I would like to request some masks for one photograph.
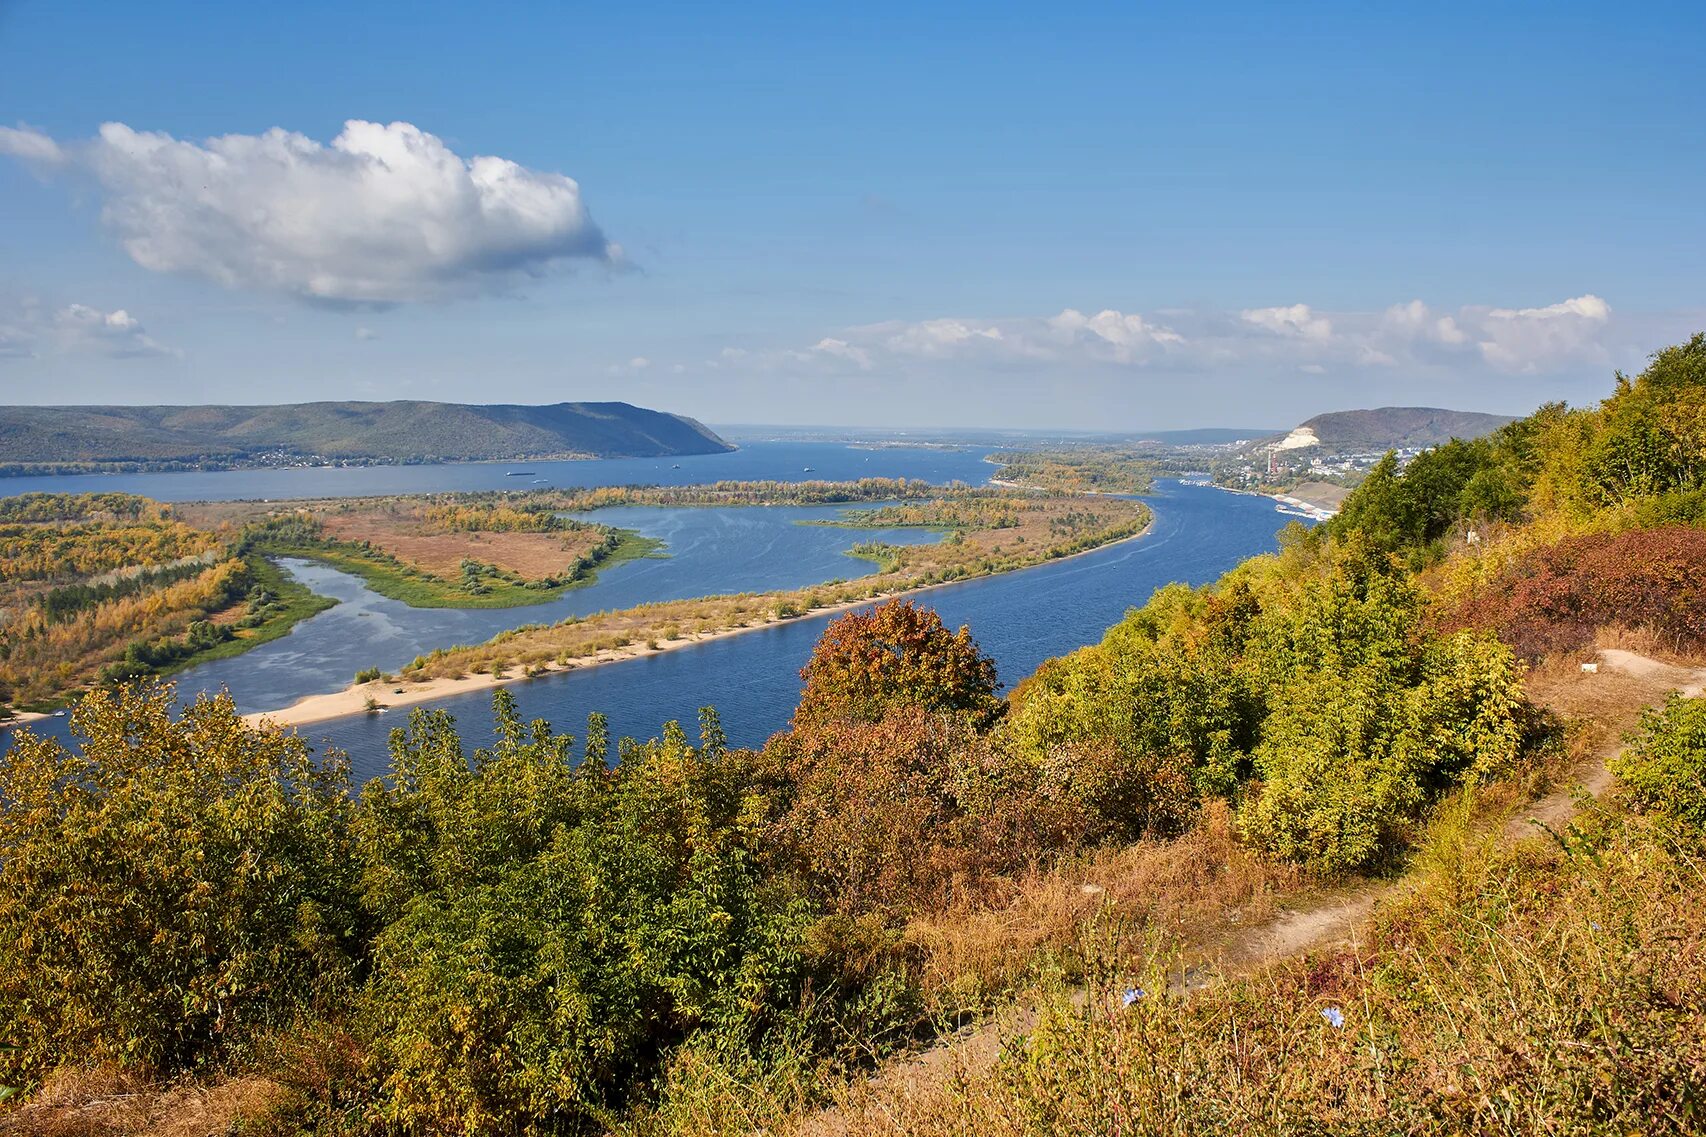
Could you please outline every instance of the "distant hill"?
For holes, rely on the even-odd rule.
[[[1285,450],[1317,446],[1327,452],[1431,447],[1456,438],[1470,439],[1484,436],[1514,420],[1509,416],[1421,407],[1387,407],[1333,412],[1314,416],[1283,437],[1264,439],[1261,445]]]
[[[0,464],[255,462],[282,455],[363,461],[516,460],[572,457],[646,457],[723,452],[734,448],[693,419],[616,402],[527,405],[469,405],[414,401],[388,402],[323,402],[268,406],[0,406]]]

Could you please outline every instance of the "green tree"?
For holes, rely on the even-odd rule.
[[[705,718],[706,749],[691,748],[677,724],[666,725],[663,742],[625,746],[617,766],[572,762],[569,742],[542,723],[523,724],[506,692],[496,696],[497,740],[466,760],[449,716],[421,711],[393,739],[393,785],[371,785],[363,797],[362,842],[370,866],[367,899],[387,923],[377,937],[364,1005],[380,1072],[379,1110],[387,1122],[411,1131],[458,1133],[573,1131],[622,1107],[656,1078],[673,1048],[696,1033],[739,1047],[760,1044],[767,1032],[792,1020],[808,969],[801,951],[812,911],[797,894],[766,877],[744,754],[721,747],[714,715]]]
[[[104,1059],[169,1071],[209,1061],[263,1028],[283,1026],[304,1010],[347,998],[362,925],[356,905],[348,772],[339,756],[317,761],[299,736],[247,726],[228,696],[201,697],[176,718],[172,687],[128,687],[89,694],[74,714],[75,748],[21,730],[0,763],[0,1028],[18,1049],[0,1057],[31,1077],[69,1060]]]
[[[1589,449],[1585,474],[1590,489],[1604,505],[1633,498],[1706,487],[1706,333],[1698,333],[1685,344],[1671,346],[1655,354],[1648,365],[1633,381],[1619,373],[1617,391],[1601,407],[1598,431]]]

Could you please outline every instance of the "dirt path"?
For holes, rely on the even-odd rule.
[[[1621,750],[1623,730],[1634,723],[1628,713],[1612,724],[1602,724],[1604,736],[1572,773],[1570,784],[1543,796],[1510,820],[1504,834],[1510,840],[1533,834],[1538,824],[1554,829],[1567,823],[1575,813],[1577,794],[1584,791],[1595,798],[1606,791],[1614,780],[1608,764]],[[1706,692],[1706,668],[1682,667],[1623,649],[1602,649],[1597,656],[1598,673],[1582,673],[1575,679],[1580,688],[1591,690],[1615,676],[1639,683],[1640,691],[1630,693],[1636,706],[1655,705],[1673,690],[1685,697],[1697,697]],[[1567,716],[1572,709],[1565,692],[1553,709]]]
[[[1540,798],[1511,820],[1505,831],[1506,840],[1518,840],[1535,832],[1531,819],[1555,827],[1568,821],[1575,810],[1580,789],[1596,796],[1608,789],[1613,779],[1607,764],[1621,749],[1622,722],[1641,706],[1656,704],[1671,690],[1692,698],[1706,693],[1706,668],[1681,667],[1622,649],[1604,649],[1598,653],[1598,671],[1572,675],[1568,683],[1554,681],[1542,703],[1567,718],[1583,706],[1591,706],[1605,679],[1635,681],[1610,693],[1623,712],[1572,772],[1571,785]],[[1188,969],[1170,985],[1175,993],[1203,988],[1219,977],[1248,973],[1288,958],[1350,941],[1377,904],[1407,887],[1404,881],[1367,883],[1284,911],[1265,924],[1245,929],[1221,945],[1212,963]],[[995,1062],[1003,1045],[1028,1033],[1036,1023],[1037,1008],[1021,1004],[966,1028],[926,1050],[882,1068],[854,1092],[848,1107],[860,1102],[893,1103],[945,1087],[959,1075],[986,1069]],[[839,1137],[850,1130],[842,1109],[830,1107],[809,1118],[794,1132],[802,1137]]]

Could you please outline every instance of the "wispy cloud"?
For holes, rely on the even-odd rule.
[[[0,358],[31,358],[58,355],[91,354],[117,359],[181,355],[177,350],[163,345],[151,337],[137,318],[124,309],[109,311],[77,303],[50,309],[31,299],[14,305],[10,311],[0,310]]]
[[[1199,371],[1271,365],[1315,375],[1400,368],[1422,369],[1441,366],[1515,374],[1532,374],[1606,360],[1611,306],[1590,294],[1539,307],[1509,308],[1466,306],[1443,312],[1415,299],[1375,311],[1323,311],[1303,302],[1236,311],[1168,308],[1163,316],[1107,309],[1091,314],[1069,308],[1053,316],[989,318],[954,317],[880,323],[836,330],[807,347],[754,351],[728,349],[704,366],[725,370],[818,368],[827,371],[903,368],[916,362],[961,363],[983,367],[1042,369],[1064,366]]]

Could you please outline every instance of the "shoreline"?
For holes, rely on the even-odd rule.
[[[251,725],[295,728],[367,714],[381,714],[471,692],[491,690],[573,671],[647,657],[817,617],[837,614],[903,597],[1009,574],[994,573],[897,589],[754,624],[746,624],[660,642],[656,649],[636,644],[573,658],[565,664],[547,663],[531,675],[523,673],[498,677],[485,672],[456,679],[441,677],[418,682],[377,680],[336,691],[306,696],[284,708],[248,713],[241,717]],[[1141,531],[1098,546],[1007,571],[1016,574],[1092,554],[1146,537],[1153,531],[1156,519],[1151,506],[1151,516]],[[369,697],[380,704],[374,711],[366,708]]]

